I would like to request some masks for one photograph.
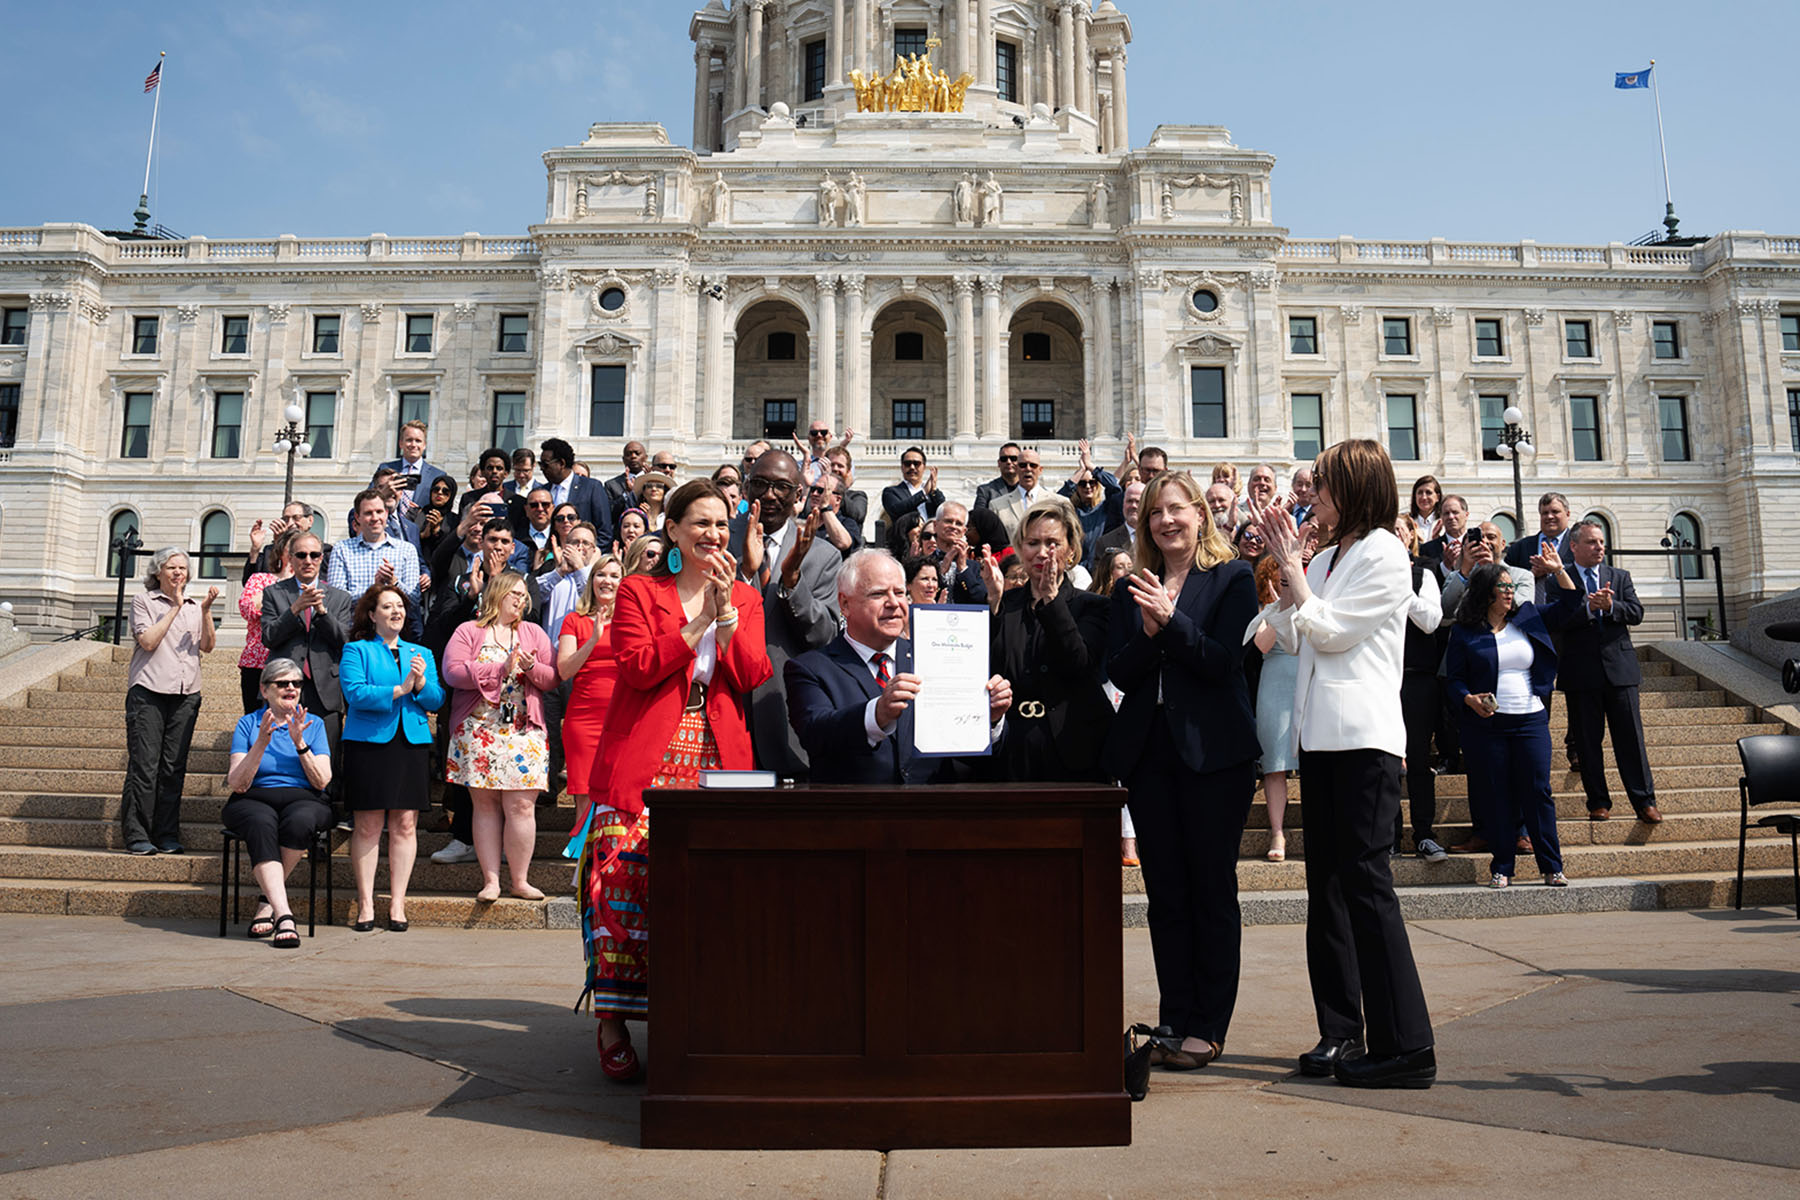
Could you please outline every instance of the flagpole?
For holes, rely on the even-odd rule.
[[[166,60],[166,52],[159,52],[159,61],[157,69],[157,84],[153,101],[153,111],[143,188],[138,207],[134,214],[135,223],[134,232],[145,233],[150,214],[148,207],[148,193],[162,82],[161,68]]]
[[[1651,58],[1649,74],[1651,81],[1657,120],[1662,167],[1665,183],[1665,193],[1666,211],[1663,223],[1667,231],[1667,237],[1672,240],[1675,236],[1679,222],[1676,216],[1672,198],[1662,115],[1660,107],[1660,91],[1658,79],[1655,73],[1655,60]]]

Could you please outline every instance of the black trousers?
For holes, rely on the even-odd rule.
[[[1529,714],[1498,713],[1484,719],[1468,711],[1463,722],[1463,744],[1471,777],[1480,774],[1490,788],[1487,816],[1490,825],[1476,829],[1489,841],[1492,872],[1508,876],[1515,874],[1517,831],[1522,827],[1531,839],[1538,869],[1545,876],[1563,869],[1554,800],[1550,781],[1551,743],[1547,710]]]
[[[573,682],[565,679],[556,687],[542,693],[541,697],[546,726],[549,756],[548,769],[548,786],[544,789],[554,798],[559,792],[558,779],[565,771],[565,762],[561,726]]]
[[[1308,968],[1320,1035],[1345,1039],[1364,1034],[1371,1055],[1394,1055],[1434,1045],[1431,1023],[1390,873],[1389,850],[1399,802],[1399,758],[1376,749],[1313,753],[1302,748],[1299,756],[1305,821],[1308,910],[1306,936]]]
[[[136,684],[127,691],[126,722],[128,761],[122,795],[121,820],[125,844],[149,841],[159,847],[180,841],[180,805],[184,788],[188,754],[202,699],[200,693],[164,694]]]
[[[1255,784],[1252,762],[1200,775],[1183,765],[1160,709],[1139,764],[1126,782],[1148,900],[1148,922],[1160,996],[1159,1022],[1179,1034],[1224,1044],[1238,993],[1242,932],[1235,866]]]
[[[1436,674],[1408,671],[1403,674],[1400,695],[1406,734],[1406,782],[1414,845],[1427,838],[1433,838],[1436,812],[1435,773],[1432,768],[1431,743],[1441,715],[1441,690]],[[1397,849],[1402,845],[1402,822],[1396,808],[1393,845]]]
[[[280,849],[307,850],[319,830],[329,828],[332,823],[331,809],[314,789],[289,787],[251,787],[244,792],[234,794],[222,809],[221,823],[243,839],[250,852],[252,866],[280,859]]]
[[[240,687],[244,713],[247,714],[254,711],[264,703],[260,689],[260,678],[263,668],[259,667],[240,667]]]
[[[1638,687],[1608,687],[1564,692],[1569,711],[1569,730],[1574,739],[1589,811],[1612,807],[1602,754],[1602,736],[1610,730],[1614,756],[1628,798],[1638,813],[1656,801],[1642,730]]]

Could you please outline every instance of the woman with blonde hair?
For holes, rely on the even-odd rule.
[[[1174,1071],[1203,1067],[1220,1057],[1236,1001],[1241,953],[1241,915],[1237,898],[1236,859],[1252,799],[1258,744],[1243,666],[1244,632],[1257,608],[1252,572],[1213,523],[1199,483],[1187,473],[1168,472],[1151,479],[1140,500],[1135,572],[1114,589],[1107,668],[1110,679],[1124,694],[1105,752],[1105,765],[1127,788],[1142,863],[1164,1038],[1152,1060]]]
[[[647,534],[635,540],[622,556],[623,573],[626,577],[649,574],[655,571],[665,549],[662,537],[656,534]]]
[[[512,895],[525,900],[541,900],[545,894],[529,882],[529,870],[536,840],[535,799],[548,784],[548,745],[542,694],[558,685],[556,659],[546,631],[526,618],[532,602],[524,575],[510,570],[497,573],[482,590],[477,618],[458,627],[445,650],[444,680],[454,691],[450,716],[451,733],[446,764],[446,780],[469,787],[474,806],[472,830],[483,883],[475,898],[487,903],[499,899],[503,841]]]
[[[573,682],[562,724],[568,790],[576,808],[572,842],[564,857],[577,858],[591,807],[592,776],[598,757],[606,713],[618,676],[618,665],[612,645],[611,628],[613,610],[624,571],[618,558],[609,554],[592,564],[587,584],[571,613],[564,620],[558,641],[557,668],[560,678]]]

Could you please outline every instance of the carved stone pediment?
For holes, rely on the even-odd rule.
[[[603,359],[630,358],[642,347],[642,341],[612,329],[606,329],[576,341],[576,348],[591,358]]]

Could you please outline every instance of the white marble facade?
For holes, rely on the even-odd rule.
[[[270,446],[290,400],[330,411],[329,444],[296,464],[296,495],[340,515],[414,412],[431,422],[431,455],[459,477],[482,446],[566,436],[598,475],[611,475],[627,437],[676,451],[690,472],[706,473],[787,413],[858,430],[858,472],[870,493],[897,476],[898,449],[916,441],[940,464],[946,490],[972,492],[1007,437],[1039,445],[1054,483],[1073,468],[1075,439],[1093,437],[1101,462],[1116,463],[1127,431],[1199,472],[1220,461],[1293,467],[1315,402],[1323,440],[1374,435],[1402,450],[1394,398],[1409,397],[1417,460],[1396,463],[1403,482],[1433,472],[1484,516],[1512,508],[1511,464],[1483,458],[1482,413],[1516,403],[1540,453],[1524,467],[1527,500],[1552,487],[1609,519],[1618,546],[1653,547],[1680,513],[1723,548],[1732,607],[1799,586],[1800,237],[1726,231],[1694,244],[1584,246],[1298,239],[1275,221],[1268,154],[1236,147],[1220,126],[1161,125],[1135,150],[1125,135],[1127,18],[1112,4],[984,0],[714,0],[695,16],[695,150],[651,124],[594,124],[581,142],[547,152],[546,212],[524,235],[142,241],[68,224],[0,230],[0,409],[17,408],[12,445],[0,448],[0,590],[26,621],[75,629],[112,610],[105,546],[111,523],[130,513],[148,544],[242,543],[250,521],[278,512],[285,464]],[[965,113],[859,113],[844,73],[877,64],[924,31],[946,70],[975,76]],[[1666,565],[1629,562],[1650,596],[1674,596]],[[1685,416],[1686,461],[1663,428],[1665,414]],[[810,96],[806,66],[824,42],[824,87]],[[1195,381],[1222,389],[1222,405],[1196,407]]]

